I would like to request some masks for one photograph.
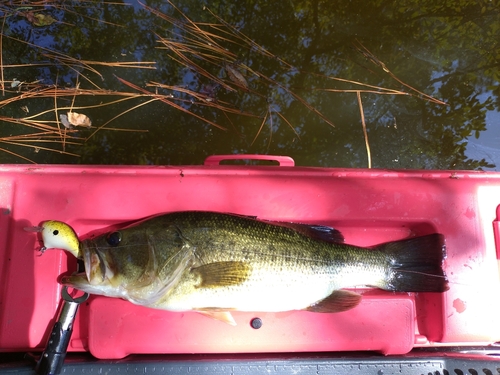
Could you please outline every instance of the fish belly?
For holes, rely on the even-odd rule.
[[[377,286],[382,284],[386,275],[386,270],[382,264],[368,266],[363,262],[338,264],[330,267],[324,266],[307,267],[302,265],[271,262],[252,262],[251,267],[251,272],[243,282],[230,285],[215,285],[203,286],[200,276],[190,270],[186,270],[176,285],[167,291],[165,295],[156,301],[150,307],[174,311],[196,311],[211,310],[275,312],[297,310],[303,310],[329,296],[336,290],[368,285]]]
[[[326,297],[331,294],[335,287],[329,278],[320,275],[313,277],[305,277],[301,274],[296,277],[283,277],[284,275],[275,274],[257,275],[239,285],[215,287],[198,287],[195,280],[188,278],[184,279],[163,298],[156,302],[153,307],[173,311],[200,311],[207,310],[275,312],[305,309],[313,303]]]

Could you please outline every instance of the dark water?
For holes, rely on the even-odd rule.
[[[500,1],[296,1],[184,1],[171,4],[165,1],[124,2],[98,1],[46,1],[42,7],[19,1],[2,1],[2,77],[4,85],[0,106],[0,163],[169,164],[201,164],[208,155],[248,153],[289,155],[295,159],[297,165],[340,167],[367,167],[369,142],[371,166],[385,168],[465,169],[497,169],[500,164],[500,44]],[[66,130],[59,117],[70,112],[86,115],[92,122],[92,128],[76,127]],[[116,66],[117,62],[143,63],[152,69]],[[363,110],[366,132],[365,137],[359,107]]]

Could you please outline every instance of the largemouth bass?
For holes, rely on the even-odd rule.
[[[63,222],[49,221],[42,225],[42,235],[45,246],[65,249],[84,261],[86,273],[62,278],[63,284],[89,293],[122,298],[138,305],[173,311],[196,311],[234,325],[230,311],[277,312],[295,310],[329,313],[350,310],[360,303],[361,295],[345,288],[368,286],[391,291],[418,292],[445,292],[448,288],[448,282],[442,267],[445,251],[443,235],[437,233],[378,245],[371,248],[364,248],[342,243],[329,231],[322,227],[261,221],[248,217],[210,212],[192,211],[171,213],[146,219],[123,229],[79,242],[73,230]]]

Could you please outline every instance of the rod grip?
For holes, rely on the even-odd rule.
[[[57,321],[53,327],[45,349],[40,358],[37,364],[36,369],[37,374],[42,375],[56,375],[60,373],[63,365],[67,350],[71,338],[72,330],[72,326],[65,330],[61,322]]]

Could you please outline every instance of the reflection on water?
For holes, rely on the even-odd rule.
[[[328,1],[249,2],[202,2],[191,0],[173,3],[157,0],[140,2],[80,1],[69,4],[47,0],[44,7],[13,0],[0,5],[3,20],[2,35],[2,98],[0,102],[0,162],[120,164],[201,164],[206,156],[216,154],[252,153],[289,155],[300,165],[340,167],[367,167],[367,142],[373,168],[491,169],[500,161],[500,146],[480,134],[487,134],[499,126],[493,114],[499,111],[499,5],[497,1],[408,1],[401,3],[350,1],[339,4]],[[70,112],[90,117],[92,128],[77,126],[66,129],[60,118]],[[360,109],[364,115],[365,137]],[[475,148],[468,148],[469,138]]]

